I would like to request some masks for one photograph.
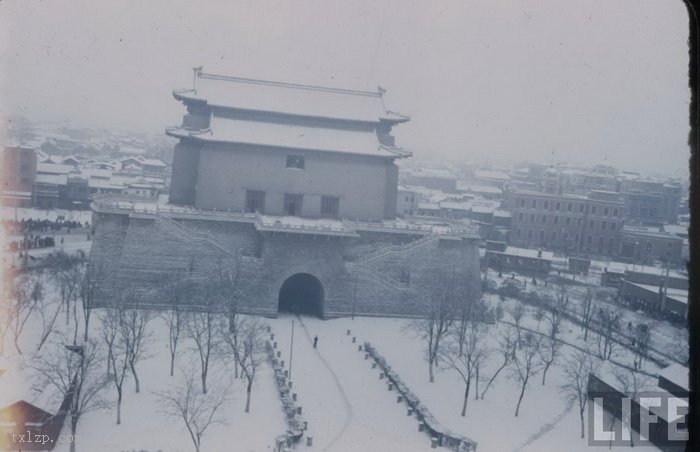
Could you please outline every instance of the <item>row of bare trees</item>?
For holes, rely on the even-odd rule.
[[[66,328],[71,327],[71,319],[73,324],[73,344],[78,344],[79,316],[82,316],[84,332],[83,341],[88,341],[90,314],[94,306],[97,284],[101,274],[100,268],[92,267],[82,258],[68,254],[61,250],[53,252],[46,257],[44,270],[40,272],[31,272],[17,275],[6,285],[2,300],[0,322],[0,354],[4,353],[5,341],[8,331],[12,331],[15,347],[18,353],[24,353],[20,344],[20,338],[27,324],[34,322],[34,329],[38,331],[36,351],[40,350],[55,331],[60,313],[64,311]]]

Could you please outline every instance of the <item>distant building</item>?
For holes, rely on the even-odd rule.
[[[625,198],[625,210],[627,219],[640,222],[677,223],[683,194],[681,185],[663,183],[654,181],[638,180],[629,180],[624,183],[622,188]]]
[[[641,227],[625,226],[621,232],[621,242],[620,246],[619,257],[629,261],[647,265],[657,261],[677,263],[681,263],[684,243],[684,239],[676,235],[669,232],[664,232],[663,228],[653,227]]]
[[[510,210],[512,215],[510,241],[510,245],[532,248],[542,247],[546,249],[593,254],[611,254],[618,252],[620,232],[623,226],[624,205],[617,195],[609,192],[593,191],[587,196],[564,194],[560,195],[521,190],[507,191],[503,209]]]
[[[411,188],[399,186],[397,193],[397,214],[403,216],[411,216],[416,215],[418,203],[418,196],[415,190],[411,189]]]
[[[494,242],[488,241],[485,253],[485,261],[487,266],[500,272],[512,270],[548,274],[551,268],[553,253],[546,251],[521,248],[509,246],[502,242]]]
[[[446,170],[426,169],[422,169],[413,170],[407,173],[402,177],[403,183],[442,191],[446,193],[453,193],[457,192],[457,178],[452,174]]]
[[[2,184],[2,201],[3,205],[19,207],[26,207],[31,205],[33,187],[36,176],[37,166],[37,160],[34,148],[19,146],[7,146],[3,149],[1,162],[2,168],[1,176]]]

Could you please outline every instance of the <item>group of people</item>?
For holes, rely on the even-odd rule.
[[[38,219],[33,219],[11,220],[0,220],[3,230],[10,235],[26,235],[35,232],[56,232],[66,228],[70,234],[70,229],[76,229],[84,227],[89,228],[89,222],[82,223],[78,221],[57,219],[58,220]]]
[[[28,235],[20,240],[13,241],[9,242],[9,250],[12,252],[40,248],[55,247],[55,241],[54,237],[48,236],[32,235]]]

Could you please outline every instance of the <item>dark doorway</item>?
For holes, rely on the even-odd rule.
[[[278,308],[279,312],[286,312],[323,317],[323,312],[322,308],[324,295],[323,288],[319,280],[310,274],[300,273],[290,277],[283,283],[279,293],[279,303]]]

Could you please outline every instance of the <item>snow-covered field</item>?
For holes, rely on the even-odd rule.
[[[420,340],[404,332],[405,319],[357,318],[353,320],[347,318],[327,321],[313,319],[305,320],[310,333],[319,335],[319,346],[330,340],[334,342],[349,329],[359,342],[368,341],[374,345],[413,392],[419,397],[441,424],[478,442],[478,451],[509,451],[554,452],[596,450],[587,447],[587,441],[579,437],[579,419],[575,407],[570,409],[557,388],[563,383],[563,374],[557,366],[548,372],[546,385],[542,387],[539,375],[534,378],[525,394],[519,416],[513,417],[518,395],[518,383],[509,378],[509,374],[504,370],[487,393],[484,400],[474,400],[472,394],[465,418],[460,416],[464,384],[454,371],[445,370],[437,373],[435,383],[429,383],[427,365],[423,359],[423,346]],[[498,358],[494,357],[482,372],[482,378],[489,378]],[[637,447],[636,451],[659,451],[654,447]],[[405,406],[396,405],[395,409],[405,416]],[[504,326],[492,326],[491,337],[495,337],[495,330]],[[613,447],[612,451],[628,450],[628,447]]]
[[[566,379],[559,362],[548,371],[546,385],[541,385],[541,374],[535,375],[527,387],[518,418],[514,416],[520,386],[508,368],[501,372],[483,399],[475,399],[473,386],[465,417],[460,416],[465,383],[453,369],[437,369],[434,383],[429,383],[424,342],[406,327],[408,320],[383,318],[347,318],[324,321],[307,317],[298,318],[282,314],[276,319],[267,319],[287,370],[291,364],[291,379],[309,429],[296,449],[340,451],[420,451],[430,449],[430,437],[419,431],[417,418],[407,415],[405,403],[396,403],[397,392],[388,390],[386,381],[356,347],[366,341],[371,342],[444,427],[478,442],[478,451],[500,451],[547,452],[595,450],[587,447],[587,440],[580,438],[577,406],[567,402],[560,389]],[[190,339],[182,336],[176,363],[178,369],[172,378],[169,374],[168,328],[164,320],[156,316],[148,326],[151,335],[145,359],[138,364],[142,392],[135,394],[133,378],[126,376],[121,425],[116,425],[115,406],[86,413],[78,426],[77,451],[194,451],[191,439],[181,419],[165,415],[157,394],[181,385],[184,370],[193,368],[195,376],[199,373],[199,358]],[[233,397],[221,409],[225,424],[212,425],[203,435],[202,451],[273,451],[275,437],[287,430],[271,369],[265,361],[255,380],[250,413],[244,413],[245,395],[243,381],[232,379],[231,357],[222,351],[213,356],[209,380],[211,388],[233,384]],[[24,369],[29,381],[33,376],[27,366],[42,330],[36,313],[28,324],[20,340],[23,356],[16,352],[9,331],[5,345],[7,360]],[[580,328],[565,322],[559,336],[568,343],[583,346]],[[481,369],[479,388],[480,393],[500,362],[496,351]],[[510,326],[500,322],[488,327],[485,342],[495,350],[499,334]],[[62,330],[72,338],[72,324],[67,326],[62,312],[51,340],[59,339]],[[100,310],[95,310],[91,323],[91,337],[100,340]],[[529,307],[522,321],[523,326],[536,331],[539,326]],[[116,399],[115,387],[110,383],[101,393],[113,405]],[[620,349],[615,357],[619,362],[632,363],[626,352]],[[47,297],[58,303],[57,290],[47,285]],[[564,358],[575,350],[566,344],[561,350]],[[654,374],[659,369],[647,361],[645,370]],[[64,443],[53,449],[59,452],[69,451],[69,445]],[[658,449],[636,446],[635,450],[644,452]],[[318,348],[313,347],[313,336],[319,336]],[[313,446],[306,446],[306,436],[312,437]],[[294,342],[291,348],[292,321],[294,325]],[[629,448],[618,446],[611,449],[618,452]],[[62,433],[70,433],[68,420]],[[513,306],[517,301],[507,300],[505,306]],[[513,320],[506,312],[504,321]],[[47,345],[41,353],[52,349]],[[78,308],[80,331],[82,325]]]

